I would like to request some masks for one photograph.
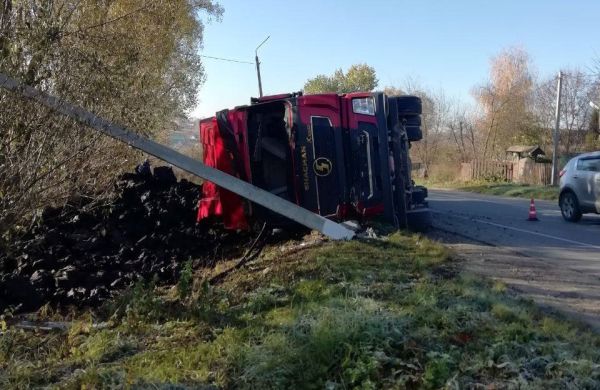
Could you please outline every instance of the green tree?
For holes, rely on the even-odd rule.
[[[199,52],[202,44],[204,20],[221,17],[223,9],[211,0],[177,0],[167,1],[121,0],[102,1],[88,0],[3,0],[0,4],[0,71],[33,86],[82,106],[108,119],[154,137],[177,116],[195,106],[197,90],[205,79]],[[0,112],[0,237],[35,213],[37,209],[50,205],[59,205],[74,195],[96,198],[102,190],[111,188],[117,172],[131,168],[137,158],[130,148],[95,134],[75,123],[14,95],[0,92],[0,106],[11,108]]]
[[[307,81],[304,86],[304,92],[307,94],[312,94],[329,92],[340,93],[345,93],[361,91],[371,91],[377,87],[378,82],[374,68],[366,64],[355,64],[350,67],[345,74],[342,69],[336,70],[333,75],[329,76],[325,75],[319,75]]]

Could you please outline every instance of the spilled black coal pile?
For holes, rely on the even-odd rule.
[[[64,207],[44,210],[40,224],[14,244],[10,254],[0,254],[0,312],[9,306],[18,306],[20,310],[34,310],[48,302],[59,305],[95,306],[141,278],[148,280],[157,277],[159,282],[165,284],[177,282],[180,270],[188,260],[193,260],[195,267],[212,265],[224,256],[238,256],[250,239],[244,234],[226,231],[213,223],[207,222],[196,223],[196,213],[201,187],[185,180],[177,181],[170,167],[156,167],[153,174],[123,174],[117,184],[120,197],[110,206],[83,211],[81,200],[71,202]]]

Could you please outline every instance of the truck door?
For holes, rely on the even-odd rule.
[[[300,199],[302,205],[324,216],[335,216],[338,212],[338,206],[344,202],[345,174],[340,115],[339,97],[334,94],[324,94],[298,97],[298,111],[300,119],[295,136],[295,151],[297,155],[295,160],[300,162],[297,171],[297,175],[301,194]]]
[[[377,122],[375,115],[375,105],[374,98],[369,94],[349,94],[344,97],[349,140],[348,174],[350,182],[350,189],[349,200],[361,214],[367,215],[382,211],[373,207],[381,206],[382,197],[381,192],[381,172],[379,152],[379,134]]]

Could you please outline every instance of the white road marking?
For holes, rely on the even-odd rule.
[[[523,233],[526,233],[542,237],[577,245],[580,246],[600,250],[600,246],[593,245],[563,238],[555,236],[514,227],[486,221],[475,218],[469,218],[461,216],[451,213],[439,211],[431,209],[432,213],[443,214],[455,218],[466,220],[472,222],[476,222],[496,227],[498,227]]]

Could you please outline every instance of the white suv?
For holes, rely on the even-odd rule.
[[[571,222],[575,222],[579,221],[584,213],[600,213],[600,151],[580,155],[571,159],[560,173],[560,190],[559,205],[564,219]]]

